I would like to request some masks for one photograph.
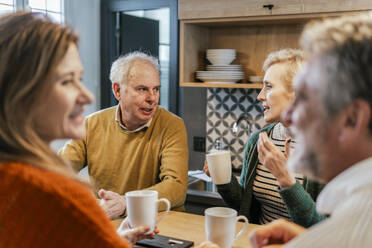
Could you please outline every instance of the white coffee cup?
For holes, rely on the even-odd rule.
[[[230,183],[231,177],[231,158],[230,151],[228,150],[215,150],[206,155],[206,159],[207,161],[208,167],[213,183],[217,185]]]
[[[158,199],[158,192],[151,190],[137,190],[135,191],[130,191],[125,194],[126,200],[127,215],[129,219],[129,223],[131,227],[136,227],[148,225],[152,229],[147,233],[152,233],[156,225],[168,212],[170,208],[170,202],[165,198]],[[166,211],[157,219],[156,219],[158,211],[158,202],[164,202],[167,206]]]
[[[245,231],[248,226],[248,219],[244,216],[237,216],[237,211],[233,209],[229,208],[219,207],[213,207],[205,210],[205,228],[206,236],[207,240],[217,244],[222,248],[231,248],[234,241]],[[244,227],[241,229],[237,235],[235,235],[236,225],[239,220],[243,220],[245,223]]]

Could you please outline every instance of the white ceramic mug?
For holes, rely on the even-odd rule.
[[[206,159],[207,161],[208,167],[213,183],[217,185],[230,183],[231,177],[231,158],[230,151],[222,150],[215,150],[206,155]]]
[[[129,219],[129,223],[132,227],[136,227],[148,225],[152,229],[147,233],[152,233],[156,225],[168,212],[170,208],[170,202],[165,198],[158,199],[158,192],[151,190],[137,190],[135,191],[130,191],[125,194],[126,200],[127,215]],[[158,202],[164,202],[167,206],[165,212],[157,219],[156,219],[158,211]]]
[[[217,244],[222,248],[231,248],[234,241],[245,231],[248,226],[248,219],[244,216],[237,216],[237,211],[233,209],[229,208],[219,207],[213,207],[205,210],[205,228],[206,236],[207,240]],[[244,226],[237,235],[235,235],[236,225],[239,220],[243,220],[246,224]]]

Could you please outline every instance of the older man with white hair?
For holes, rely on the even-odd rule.
[[[60,150],[59,154],[72,162],[73,166],[78,170],[88,166],[90,176],[97,188],[101,189],[98,193],[104,210],[110,218],[114,218],[125,213],[126,203],[123,194],[129,191],[141,189],[156,190],[159,194],[159,198],[165,197],[170,201],[172,208],[182,209],[186,197],[187,183],[188,157],[187,138],[185,126],[183,120],[159,106],[160,83],[157,59],[141,52],[133,52],[117,59],[112,66],[110,76],[114,96],[120,102],[117,106],[102,110],[91,115],[86,119],[87,134],[84,139],[76,141],[70,141]],[[160,210],[165,206],[159,206]]]
[[[327,20],[310,24],[306,27],[302,35],[301,44],[307,54],[307,63],[303,71],[295,80],[296,100],[283,117],[294,129],[297,141],[296,150],[288,163],[289,168],[295,171],[299,171],[318,180],[328,183],[319,196],[317,202],[317,211],[331,216],[308,230],[304,228],[284,220],[275,221],[255,231],[251,237],[253,247],[261,247],[277,244],[281,244],[287,247],[372,247],[372,86],[372,13]]]

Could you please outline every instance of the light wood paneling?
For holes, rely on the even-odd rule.
[[[201,70],[205,70],[206,65],[210,63],[206,60],[206,49],[226,49],[228,48],[236,49],[237,53],[237,57],[232,64],[241,64],[245,77],[242,83],[246,83],[249,76],[258,75],[263,75],[262,68],[263,62],[269,53],[280,49],[289,47],[294,48],[298,47],[298,39],[303,27],[303,20],[299,23],[292,23],[272,24],[272,22],[266,24],[226,26],[221,23],[214,23],[217,25],[204,25],[205,23],[181,23],[180,75],[180,86],[187,86],[183,83],[190,82],[196,82],[195,71]]]
[[[228,1],[224,0],[179,0],[178,2],[179,14],[178,12],[179,19],[211,18],[218,17],[227,17],[248,16],[267,15],[272,14],[270,10],[262,8],[262,4],[266,4],[264,3],[269,1],[262,1],[232,0]]]
[[[180,34],[180,82],[189,81],[195,81],[195,71],[204,70],[205,58],[204,54],[206,49],[208,48],[209,36],[209,28],[197,25],[183,24],[185,25],[181,25]]]
[[[263,62],[269,53],[284,48],[297,48],[299,35],[303,27],[301,24],[292,24],[288,25],[270,25],[252,26],[232,28],[231,27],[223,28],[212,28],[210,31],[210,48],[234,48],[237,52],[237,59],[232,63],[237,64],[241,64],[246,77],[253,75],[263,75],[262,68],[261,70]]]
[[[321,18],[357,14],[364,11],[349,11],[347,12],[317,13],[282,15],[269,15],[238,17],[220,18],[200,19],[182,20],[180,23],[180,86],[191,87],[196,87],[186,84],[198,81],[195,77],[195,71],[205,70],[206,65],[210,63],[206,60],[206,49],[236,49],[237,53],[237,57],[233,64],[241,64],[245,75],[241,83],[246,83],[249,76],[258,75],[263,75],[262,64],[269,53],[275,51],[285,48],[298,48],[298,40],[304,26],[308,21]],[[286,0],[287,4],[295,6],[300,0]],[[316,0],[313,7],[316,8],[316,3],[323,3],[323,0]],[[340,6],[346,5],[347,0],[340,1]],[[235,6],[239,1],[231,1],[231,6]],[[358,3],[366,7],[365,1],[361,0]],[[331,4],[327,2],[325,5],[329,7]],[[206,3],[202,0],[201,7]]]
[[[372,10],[372,0],[290,0],[228,0],[178,0],[179,15],[179,19],[193,19],[208,18],[231,17],[253,16],[274,15],[302,14],[307,13],[322,13],[344,11]],[[274,8],[271,10],[262,7],[268,4],[273,4]]]

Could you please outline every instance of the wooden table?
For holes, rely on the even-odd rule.
[[[204,216],[186,213],[184,212],[170,211],[158,224],[159,234],[176,238],[193,241],[195,245],[197,245],[206,240],[205,229],[205,220]],[[233,244],[233,248],[238,248],[243,247],[247,248],[251,247],[249,240],[249,233],[254,229],[259,226],[254,224],[249,224],[246,230]],[[112,220],[112,224],[117,228],[121,224],[122,219]],[[239,222],[236,228],[236,234],[245,224]]]

